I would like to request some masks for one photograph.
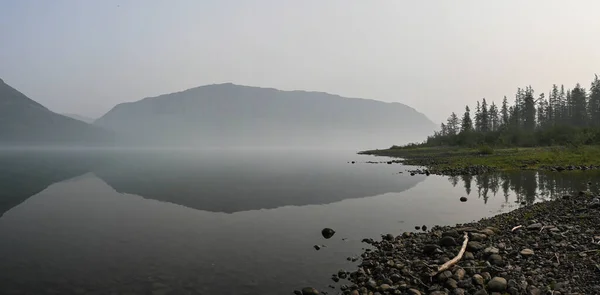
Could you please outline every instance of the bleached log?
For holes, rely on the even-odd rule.
[[[431,274],[432,277],[442,272],[447,270],[458,262],[463,256],[466,250],[468,242],[468,235],[466,231],[464,234],[464,240],[461,248],[457,256],[442,265],[438,268],[438,270]]]

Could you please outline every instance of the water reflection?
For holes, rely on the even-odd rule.
[[[57,151],[53,152],[0,152],[0,215],[51,185],[89,172],[93,173],[118,192],[138,195],[150,199],[167,202],[205,211],[231,213],[251,210],[270,209],[285,206],[300,206],[338,202],[345,199],[360,198],[392,192],[401,192],[424,180],[426,176],[399,177],[393,173],[397,168],[383,165],[377,167],[372,165],[349,165],[344,157],[329,154],[251,153],[224,154],[206,153],[131,152],[93,153],[80,151],[67,153]]]
[[[94,158],[86,157],[79,157],[77,153],[71,154],[47,152],[41,153],[35,153],[12,151],[14,152],[3,152],[0,156],[0,216],[12,208],[20,204],[32,196],[42,191],[52,184],[58,182],[81,175],[91,170],[95,163]]]
[[[118,192],[138,195],[150,199],[182,205],[187,207],[205,211],[230,213],[261,209],[270,209],[285,206],[298,206],[334,203],[345,199],[362,198],[392,192],[401,192],[414,186],[425,179],[425,176],[399,177],[393,173],[395,167],[376,167],[372,165],[348,165],[345,160],[327,155],[315,160],[314,152],[310,158],[299,155],[265,155],[257,157],[243,157],[232,155],[225,157],[218,157],[194,154],[161,155],[151,154],[130,155],[126,157],[120,155],[106,159],[104,165],[93,170],[95,174]]]
[[[538,201],[550,200],[564,195],[576,193],[583,190],[593,190],[597,188],[600,183],[600,171],[594,170],[589,171],[550,172],[540,171],[528,171],[506,172],[478,175],[473,176],[469,175],[448,177],[448,181],[455,187],[459,185],[463,185],[466,196],[475,196],[487,204],[490,197],[496,197],[499,193],[508,203],[510,195],[514,196],[516,203],[531,204]]]

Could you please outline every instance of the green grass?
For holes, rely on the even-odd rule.
[[[496,149],[486,146],[475,148],[445,147],[403,148],[392,148],[384,150],[374,150],[361,152],[361,154],[367,154],[383,156],[397,157],[405,159],[405,164],[412,165],[428,166],[436,168],[458,168],[476,165],[482,165],[496,168],[500,170],[527,169],[537,169],[543,166],[563,166],[600,165],[600,145],[588,145],[576,147],[544,147],[522,148],[500,148]]]

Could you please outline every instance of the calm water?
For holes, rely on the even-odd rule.
[[[470,221],[517,208],[522,201],[530,203],[582,189],[596,190],[600,174],[596,172],[580,172],[541,174],[533,172],[466,177],[412,176],[403,171],[412,168],[394,164],[368,164],[363,162],[384,159],[344,152],[275,151],[264,152],[146,152],[90,152],[0,153],[0,294],[291,294],[292,290],[309,285],[326,291],[330,275],[341,268],[352,269],[356,266],[345,258],[361,254],[361,238],[378,238],[380,234],[413,231],[415,225],[451,224]],[[324,240],[319,233],[323,227],[332,227],[338,232],[331,240]],[[460,196],[468,196],[469,202],[459,203]],[[328,246],[318,251],[313,248],[315,244]]]

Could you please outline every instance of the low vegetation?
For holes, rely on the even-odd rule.
[[[461,168],[469,166],[483,166],[492,167],[500,170],[523,169],[538,169],[546,167],[566,167],[571,165],[578,166],[600,166],[600,146],[593,145],[576,147],[525,147],[501,148],[493,149],[487,146],[478,148],[448,147],[429,147],[395,148],[384,150],[377,150],[361,152],[361,154],[366,154],[395,157],[404,158],[404,164],[429,167],[436,170],[442,170],[448,168]]]

